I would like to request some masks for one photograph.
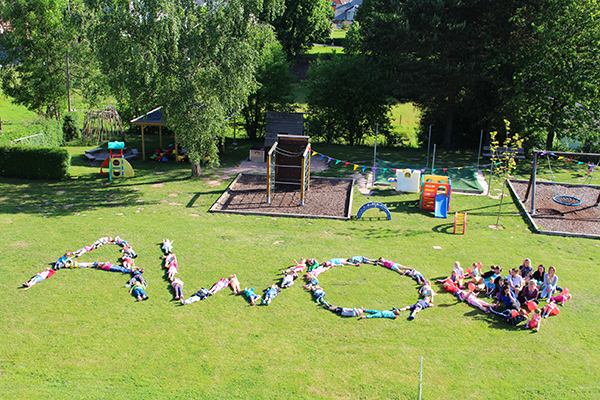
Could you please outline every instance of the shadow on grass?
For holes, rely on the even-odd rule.
[[[103,179],[81,179],[59,182],[32,181],[2,178],[0,182],[2,186],[2,194],[0,198],[0,212],[11,214],[21,213],[26,214],[41,214],[51,217],[65,216],[100,208],[115,208],[135,205],[140,196],[134,189],[111,184]]]
[[[510,324],[504,321],[504,319],[500,317],[485,313],[482,310],[474,309],[464,314],[467,317],[471,317],[476,320],[480,321],[487,322],[490,328],[511,331],[524,331],[523,326],[524,328],[526,321],[516,326]]]

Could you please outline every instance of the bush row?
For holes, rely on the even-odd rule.
[[[71,161],[70,155],[66,149],[58,148],[46,148],[23,146],[8,146],[0,146],[0,176],[18,178],[35,179],[63,180],[68,178],[68,172]]]

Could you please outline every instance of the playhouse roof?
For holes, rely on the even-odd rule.
[[[158,107],[150,111],[145,114],[130,121],[133,125],[157,126],[163,126],[164,124],[162,117],[162,107]]]

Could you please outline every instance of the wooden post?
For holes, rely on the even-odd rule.
[[[159,126],[159,146],[162,150],[163,149],[162,140],[162,126]]]
[[[142,149],[142,160],[145,160],[145,150],[144,133],[144,125],[141,125],[141,131]]]
[[[302,158],[301,179],[300,178],[301,184],[301,196],[300,201],[301,199],[301,204],[299,205],[303,206],[305,203],[305,184],[306,172],[305,168],[306,162],[306,151]]]
[[[537,164],[538,156],[538,152],[534,152],[533,167],[532,171],[531,188],[531,209],[530,214],[532,217],[535,213],[535,196],[536,182]]]
[[[270,204],[271,202],[271,153],[270,150],[267,156],[267,203]]]
[[[174,141],[175,157],[175,161],[177,161],[178,151],[178,149],[177,134],[175,131],[174,136]]]
[[[310,184],[310,170],[311,156],[312,158],[311,151],[312,151],[309,143],[307,151],[308,163],[307,171],[308,175],[307,180],[307,184],[306,189],[309,190]]]

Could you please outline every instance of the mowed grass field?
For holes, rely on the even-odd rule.
[[[593,280],[600,256],[599,240],[533,235],[509,196],[501,212],[502,231],[487,228],[496,222],[499,200],[482,196],[452,195],[451,211],[469,211],[467,235],[452,235],[452,219],[436,219],[431,212],[418,209],[417,195],[401,195],[383,188],[368,198],[354,191],[353,214],[367,201],[382,201],[392,212],[391,222],[379,210],[369,210],[363,219],[348,221],[212,214],[207,211],[235,177],[222,170],[206,170],[203,178],[192,181],[187,164],[134,162],[135,178],[110,182],[82,160],[83,147],[69,147],[73,156],[72,179],[64,183],[0,179],[0,236],[3,247],[0,278],[0,399],[118,398],[123,399],[418,399],[420,360],[423,356],[423,399],[596,399],[600,397],[600,340],[598,289]],[[415,320],[343,319],[317,305],[298,282],[275,298],[269,306],[252,307],[240,296],[233,296],[229,288],[204,301],[185,306],[175,302],[161,265],[160,243],[164,237],[174,240],[186,297],[235,272],[243,285],[253,286],[257,292],[280,280],[282,270],[301,257],[314,257],[321,261],[335,257],[384,257],[418,269],[429,279],[447,277],[455,260],[466,266],[481,260],[486,271],[492,263],[507,268],[519,266],[526,256],[536,264],[555,265],[561,287],[568,287],[575,297],[564,306],[560,315],[544,321],[539,334],[510,326],[439,291],[434,308],[422,311]],[[380,309],[405,306],[417,301],[417,287],[411,279],[372,265],[336,267],[319,277],[328,301],[336,305]],[[61,270],[47,280],[21,293],[20,284],[58,259],[67,250],[74,251],[104,236],[118,236],[130,242],[139,256],[135,263],[144,268],[150,300],[138,303],[128,293],[126,275],[91,269]],[[352,161],[371,160],[373,149],[313,145],[321,153]],[[106,245],[83,256],[80,261],[118,261],[120,246]],[[246,156],[250,143],[242,142],[237,149],[227,147],[225,166],[235,165]],[[424,154],[382,149],[388,159],[424,158]],[[472,165],[474,160],[440,153],[440,168],[445,159]],[[578,179],[578,172],[568,166],[559,169],[565,179]],[[340,167],[328,172],[333,175],[351,174]],[[139,148],[134,140],[127,144]]]

